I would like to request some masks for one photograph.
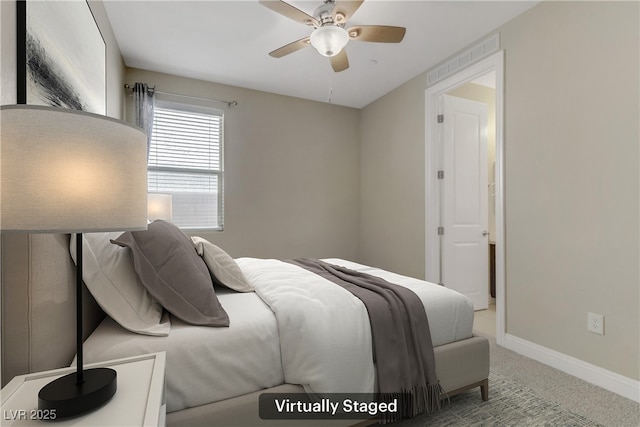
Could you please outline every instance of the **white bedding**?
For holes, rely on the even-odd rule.
[[[287,383],[302,385],[307,393],[336,393],[341,392],[370,393],[374,391],[375,374],[372,354],[371,333],[367,311],[363,303],[343,288],[305,269],[289,263],[271,259],[242,258],[237,260],[245,276],[262,298],[275,312],[278,324],[284,376]]]
[[[166,350],[166,391],[167,413],[233,397],[282,384],[284,380],[282,369],[277,325],[274,314],[255,293],[239,293],[224,289],[216,289],[217,297],[230,318],[230,328],[193,326],[172,317],[169,337],[153,337],[128,332],[108,316],[84,343],[84,362],[88,363]]]
[[[191,326],[173,318],[169,337],[153,337],[130,333],[108,317],[86,341],[84,347],[85,363],[159,351],[167,351],[166,385],[168,413],[175,411],[237,396],[284,383],[302,384],[308,392],[373,392],[375,377],[372,360],[370,330],[365,306],[347,291],[299,267],[276,260],[241,258],[237,261],[248,281],[256,288],[256,293],[238,293],[227,290],[216,289],[220,302],[227,312],[231,323],[229,328]],[[472,337],[473,309],[469,299],[444,287],[340,259],[324,259],[331,263],[378,276],[413,290],[425,304],[434,346]]]
[[[282,261],[266,259],[241,258],[237,260],[248,281],[254,286],[256,291],[275,313],[278,323],[284,375],[286,382],[303,386],[308,393],[336,393],[341,392],[374,393],[375,374],[372,353],[371,333],[367,311],[363,303],[347,290],[305,269]],[[416,293],[425,306],[432,338],[433,345],[437,346],[472,336],[473,312],[472,303],[467,297],[438,285],[339,259],[325,259],[324,261],[381,277],[392,283],[409,288]]]
[[[467,297],[455,291],[436,284],[386,271],[381,269],[360,264],[340,259],[330,258],[322,261],[380,277],[391,283],[401,285],[412,290],[419,296],[425,307],[431,333],[433,347],[472,337],[474,314],[472,301]]]

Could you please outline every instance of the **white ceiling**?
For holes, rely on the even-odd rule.
[[[313,100],[361,108],[489,33],[504,23],[535,5],[538,1],[414,1],[366,0],[346,25],[390,25],[407,27],[405,39],[399,44],[370,43],[350,41],[346,48],[351,68],[339,73],[333,73],[328,59],[309,47],[279,59],[272,58],[267,53],[281,46],[309,35],[312,29],[275,13],[253,0],[217,1],[125,1],[105,0],[104,4],[126,65],[132,67]],[[311,15],[321,1],[290,0],[291,4]]]

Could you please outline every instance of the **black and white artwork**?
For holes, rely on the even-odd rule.
[[[18,75],[18,99],[20,96],[21,78],[25,79],[21,86],[26,89],[22,102],[28,104],[56,106],[106,115],[106,53],[104,41],[90,9],[86,1],[47,1],[27,0],[25,4],[24,55],[25,66],[23,76]]]

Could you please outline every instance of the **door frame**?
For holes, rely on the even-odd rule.
[[[440,237],[437,232],[441,222],[440,187],[436,172],[441,169],[438,142],[442,138],[443,127],[437,123],[437,116],[442,113],[442,96],[453,89],[491,72],[495,72],[496,84],[496,109],[495,113],[496,127],[495,192],[496,270],[496,340],[498,345],[503,345],[506,331],[505,314],[506,301],[505,296],[505,233],[504,210],[504,51],[500,51],[448,77],[428,88],[425,92],[425,197],[425,240],[426,246],[425,277],[427,281],[438,283],[440,278]]]

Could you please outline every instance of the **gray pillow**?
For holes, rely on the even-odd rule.
[[[216,284],[224,286],[239,292],[254,292],[254,287],[248,283],[240,268],[233,258],[222,249],[203,238],[195,236],[192,239],[195,245],[197,253],[202,257],[213,277],[213,280]]]
[[[229,318],[215,295],[210,274],[205,263],[197,253],[193,242],[176,225],[160,220],[150,223],[146,231],[126,232],[111,242],[131,249],[135,271],[141,282],[149,292],[168,311],[176,317],[190,324],[213,326],[229,326]]]

